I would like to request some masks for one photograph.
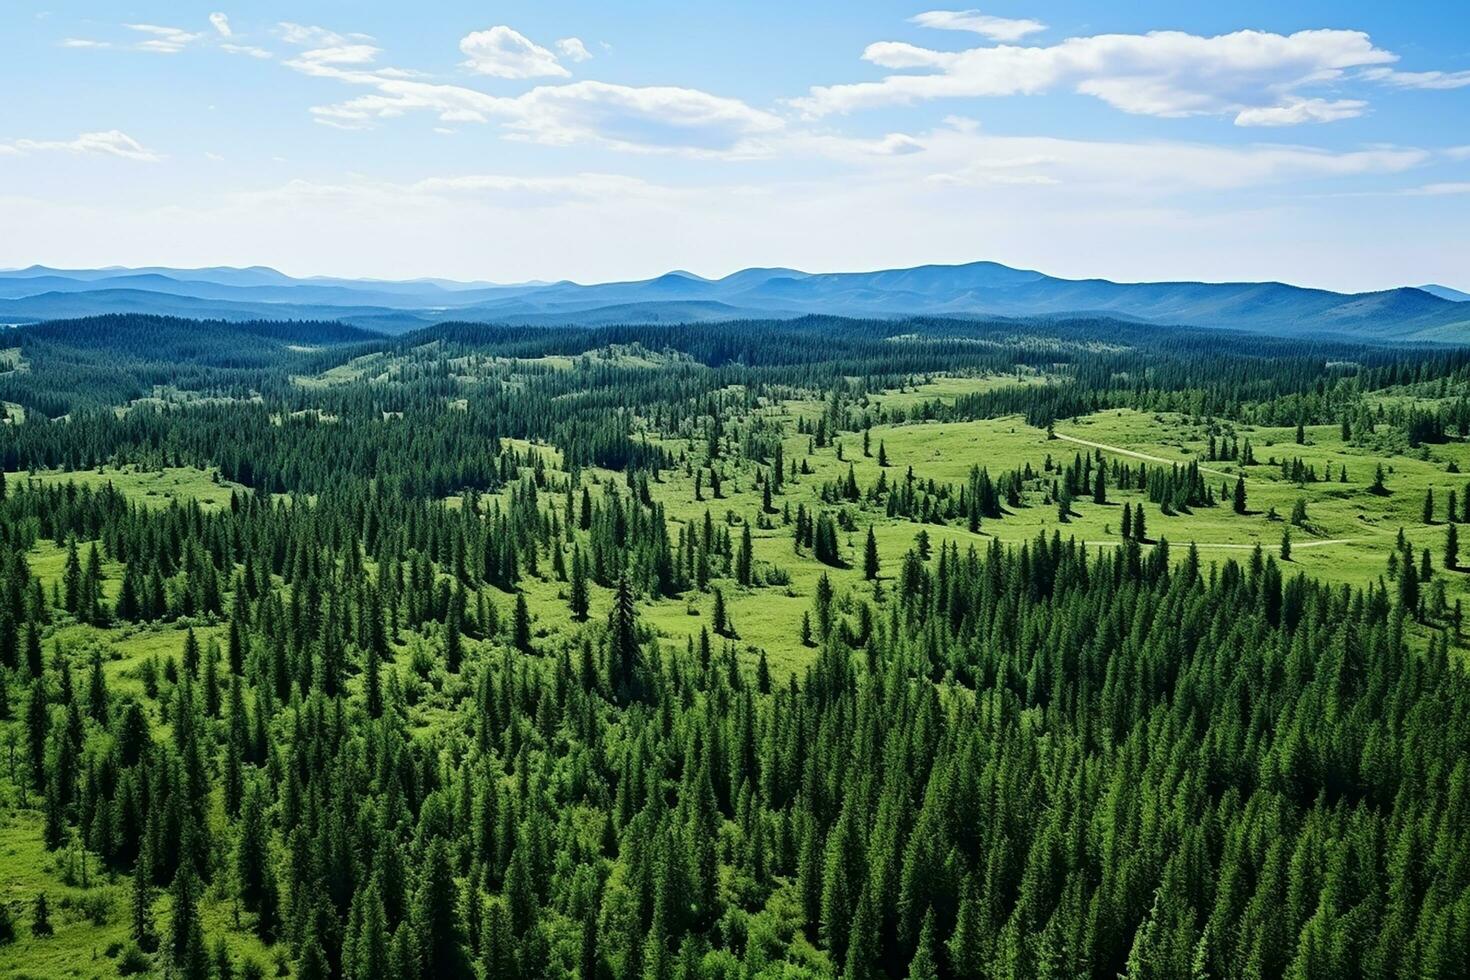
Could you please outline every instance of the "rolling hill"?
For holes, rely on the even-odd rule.
[[[1118,282],[1102,279],[1064,279],[991,261],[863,272],[808,273],[786,268],[749,268],[715,280],[676,270],[648,280],[584,284],[567,281],[513,285],[428,279],[397,281],[291,277],[270,268],[138,269],[64,270],[40,266],[0,272],[0,321],[14,323],[112,313],[152,313],[236,321],[257,319],[338,320],[381,332],[398,333],[443,320],[516,324],[593,326],[621,322],[695,322],[824,314],[852,317],[1102,315],[1169,325],[1222,327],[1283,335],[1334,334],[1390,340],[1470,340],[1470,307],[1462,304],[1467,295],[1440,285],[1349,294],[1272,282]]]

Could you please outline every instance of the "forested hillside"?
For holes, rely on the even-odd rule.
[[[596,978],[1464,977],[1470,974],[1470,694],[1462,611],[1470,586],[1458,539],[1470,519],[1470,350],[1238,336],[1113,322],[808,319],[580,329],[444,324],[391,340],[340,326],[107,318],[19,328],[0,365],[0,541],[0,975],[17,977]]]

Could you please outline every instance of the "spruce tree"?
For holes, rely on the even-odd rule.
[[[442,838],[435,838],[429,845],[424,858],[423,878],[415,901],[414,924],[419,952],[419,976],[441,978],[448,980],[465,980],[473,976],[463,945],[463,932],[459,917],[458,891],[446,843]]]
[[[586,567],[580,547],[575,547],[573,553],[569,597],[569,607],[575,622],[585,622],[588,618],[590,606],[589,588]]]
[[[524,591],[517,590],[513,621],[513,643],[515,648],[524,653],[533,653],[531,618]]]
[[[36,938],[47,938],[53,935],[54,929],[49,917],[49,908],[46,894],[42,892],[37,894],[34,901],[31,928],[31,935]]]
[[[866,580],[876,580],[880,570],[880,562],[875,533],[870,524],[867,534],[864,552],[864,576]]]
[[[939,980],[939,967],[937,958],[936,931],[934,912],[932,907],[925,912],[916,950],[908,969],[907,980]]]

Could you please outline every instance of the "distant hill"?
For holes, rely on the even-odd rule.
[[[1453,302],[1465,302],[1470,301],[1470,294],[1450,287],[1434,284],[1426,284],[1418,287],[1420,290]]]
[[[1186,282],[1120,283],[1102,279],[1069,280],[989,262],[848,273],[808,273],[786,268],[749,268],[715,280],[678,270],[647,280],[583,284],[568,281],[503,285],[430,279],[399,281],[291,277],[270,268],[140,269],[65,270],[39,266],[0,272],[0,322],[24,322],[110,313],[148,313],[226,320],[336,320],[385,333],[399,333],[444,320],[532,325],[593,326],[624,322],[698,322],[821,314],[852,317],[1101,315],[1160,324],[1234,328],[1278,335],[1333,334],[1389,340],[1470,341],[1470,295],[1440,285],[1348,294],[1271,282],[1216,283]]]

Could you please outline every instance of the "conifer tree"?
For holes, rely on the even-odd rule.
[[[936,930],[933,907],[925,912],[916,950],[908,969],[907,980],[939,980],[936,939]]]
[[[574,621],[585,622],[588,618],[590,603],[589,589],[585,564],[580,547],[575,547],[573,553],[569,597],[569,605]]]
[[[463,948],[463,930],[459,919],[458,894],[446,844],[442,838],[435,838],[429,845],[424,860],[423,877],[416,900],[414,922],[419,952],[420,976],[442,978],[446,980],[464,980],[473,976]]]
[[[637,612],[630,583],[626,574],[619,578],[609,624],[608,657],[609,688],[616,702],[625,705],[643,697],[642,660],[641,644],[638,636]]]
[[[867,534],[864,553],[864,577],[868,580],[876,580],[880,570],[880,562],[875,533],[870,524]]]
[[[531,618],[524,591],[518,590],[516,594],[516,601],[513,620],[513,643],[515,648],[523,653],[533,653]]]
[[[150,863],[141,858],[135,862],[134,872],[131,877],[130,921],[132,939],[142,951],[152,951],[156,946],[157,939],[154,930],[152,914],[152,892]]]
[[[33,906],[31,929],[32,936],[36,938],[47,938],[53,935],[54,929],[50,921],[48,901],[45,892],[37,893]]]

